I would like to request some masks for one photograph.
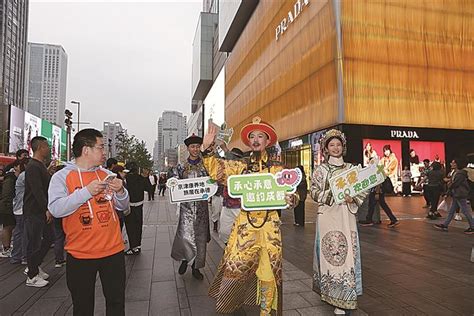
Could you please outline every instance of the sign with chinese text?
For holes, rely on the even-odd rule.
[[[241,202],[242,208],[247,211],[270,210],[283,209],[287,208],[287,204],[284,197],[288,193],[294,193],[298,185],[302,179],[302,175],[301,170],[297,169],[285,169],[275,175],[270,173],[261,173],[249,174],[230,176],[227,182],[229,195],[233,198],[240,198]]]
[[[213,196],[217,191],[218,187],[216,182],[208,177],[201,177],[197,178],[181,179],[173,178],[169,178],[166,184],[169,189],[170,195],[170,199],[171,203],[188,202],[199,201],[206,200]]]
[[[363,169],[360,165],[352,167],[348,170],[329,179],[330,187],[336,203],[341,205],[345,200],[345,195],[353,197],[370,189],[384,182],[386,176],[383,170],[383,166],[378,165],[378,162],[373,162]]]

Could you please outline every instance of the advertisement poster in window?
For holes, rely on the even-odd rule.
[[[61,128],[53,124],[52,129],[51,149],[52,159],[55,160],[61,160]]]
[[[394,188],[397,188],[399,172],[401,171],[400,166],[402,160],[402,156],[401,141],[397,140],[363,139],[363,153],[362,151],[364,166],[366,166],[371,159],[378,158],[380,164],[384,166],[384,172],[390,179]]]
[[[31,140],[36,136],[40,136],[41,133],[42,121],[39,117],[33,115],[27,112],[25,112],[24,119],[24,148],[28,150],[31,156],[33,154],[31,146]]]
[[[25,125],[25,111],[22,110],[14,106],[11,106],[10,115],[10,119],[9,142],[9,153],[13,153],[20,149],[24,148],[24,137],[23,133]]]

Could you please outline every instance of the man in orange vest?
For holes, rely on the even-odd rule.
[[[96,129],[83,129],[74,136],[73,149],[76,162],[67,164],[65,168],[58,172],[52,177],[49,189],[49,210],[53,216],[63,219],[63,226],[66,237],[65,249],[67,253],[66,275],[67,285],[72,297],[74,315],[94,315],[94,295],[97,271],[99,273],[106,302],[106,315],[125,315],[125,275],[124,248],[122,236],[119,225],[119,219],[115,211],[122,211],[128,208],[129,204],[128,192],[123,186],[122,180],[111,176],[111,172],[100,167],[105,161],[106,149],[103,140],[103,135]]]

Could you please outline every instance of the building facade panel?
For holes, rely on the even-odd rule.
[[[465,129],[474,129],[474,36],[474,3],[470,1],[450,1],[408,2],[401,1],[377,2],[342,1],[342,20],[344,59],[344,94],[346,123]]]
[[[336,46],[335,24],[332,3],[331,1],[306,2],[302,1],[260,1],[228,60],[226,67],[226,120],[237,132],[257,114],[275,126],[282,140],[308,133],[316,128],[322,128],[337,123],[337,83],[335,62]],[[283,33],[277,30],[285,18],[288,24],[290,12],[294,20],[288,25]],[[301,10],[295,15],[295,5],[302,5]]]

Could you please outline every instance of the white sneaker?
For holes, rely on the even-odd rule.
[[[457,212],[454,218],[454,220],[458,221],[462,221],[462,216],[458,213]]]
[[[344,315],[346,314],[344,310],[337,308],[335,308],[334,313],[336,315]]]
[[[37,287],[43,287],[47,285],[48,285],[49,282],[40,277],[39,273],[38,275],[37,275],[31,279],[28,276],[26,282],[26,286]]]
[[[9,258],[11,257],[12,249],[11,247],[6,250],[2,250],[0,253],[0,258]]]
[[[44,280],[48,279],[49,278],[49,274],[44,271],[41,267],[38,267],[39,271],[38,275]],[[27,275],[29,270],[28,271],[28,267],[26,267],[24,271],[24,274]]]

